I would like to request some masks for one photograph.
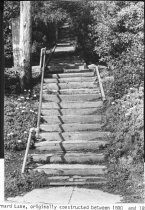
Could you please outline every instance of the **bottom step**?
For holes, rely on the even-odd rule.
[[[94,187],[101,187],[101,186],[106,184],[106,181],[97,181],[99,182],[93,181],[86,182],[84,181],[77,181],[71,182],[73,181],[69,182],[71,181],[59,182],[50,181],[49,184],[51,186],[82,186],[83,184],[83,187],[87,185],[88,186],[92,185]]]

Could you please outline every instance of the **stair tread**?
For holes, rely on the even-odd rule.
[[[86,89],[96,89],[98,88],[98,84],[93,82],[88,83],[88,82],[86,83],[80,82],[77,82],[73,83],[44,83],[43,88],[44,89],[54,90],[58,90],[73,89],[79,89],[77,90],[85,88]]]
[[[76,140],[74,141],[81,140],[93,140],[91,141],[98,139],[105,139],[112,134],[109,132],[101,131],[103,132],[95,131],[91,131],[87,132],[85,131],[81,131],[79,132],[64,132],[60,135],[62,136],[61,138],[58,132],[48,133],[50,132],[40,132],[40,137],[42,138],[46,138],[46,140],[50,141],[57,140],[61,140],[62,137],[65,141],[72,139],[70,140]]]
[[[50,90],[44,87],[43,89],[43,93],[60,94],[60,95],[63,94],[73,94],[71,95],[76,94],[94,94],[92,93],[96,94],[94,93],[99,94],[100,92],[101,91],[97,88],[89,89],[91,88],[86,88],[72,89],[61,89],[57,90],[57,89]]]
[[[89,101],[98,101],[98,99],[101,99],[101,93],[95,94],[75,94],[71,95],[61,94],[60,95],[48,94],[44,93],[43,96],[43,101],[47,101],[58,102],[63,101],[63,102],[67,101],[70,102],[74,101],[77,102],[84,101],[82,102]]]
[[[91,169],[106,169],[106,166],[102,165],[98,165],[94,164],[96,165],[82,164],[84,165],[80,164],[46,164],[44,165],[36,167],[42,169],[48,168],[53,169],[53,168],[56,169],[54,168],[59,169],[86,169],[84,168]]]
[[[56,124],[51,125],[47,124],[41,124],[40,127],[41,130],[53,132],[56,131],[60,131],[60,133],[63,129],[63,132],[68,131],[79,131],[84,130],[95,131],[102,128],[103,124],[98,123],[94,124],[93,122],[93,124],[91,123],[87,124],[89,123],[84,124],[76,123],[70,123],[66,124],[61,124],[63,125],[59,124],[60,125]]]
[[[93,123],[100,122],[102,121],[104,117],[101,115],[87,115],[89,116],[83,115],[85,116],[79,115],[81,116],[77,115],[73,115],[59,116],[51,116],[51,117],[47,115],[43,115],[42,117],[41,115],[41,119],[47,123],[47,124],[60,123],[77,123],[77,122],[82,124],[83,123]]]
[[[94,82],[95,80],[95,78],[93,77],[74,77],[70,78],[68,77],[66,78],[57,78],[59,79],[55,78],[45,78],[44,81],[46,83],[55,83],[59,82],[60,84],[62,83],[66,83],[70,82],[68,83],[79,82]]]
[[[89,72],[85,73],[87,72],[76,73],[78,72],[72,73],[61,73],[63,74],[60,73],[56,74],[52,74],[45,72],[45,75],[46,73],[48,77],[49,76],[51,78],[62,78],[71,77],[69,78],[74,77],[94,77],[94,72],[90,72],[92,71]]]
[[[71,108],[65,109],[50,109],[42,108],[41,112],[43,116],[44,115],[48,115],[50,116],[55,115],[59,116],[66,115],[87,115],[100,113],[101,107],[93,107],[89,108],[77,108],[71,109],[73,108],[69,109]]]
[[[42,105],[42,109],[65,109],[78,108],[82,108],[80,109],[87,108],[95,108],[101,106],[103,106],[103,102],[101,100],[99,101],[93,102],[87,101],[89,102],[63,102],[63,101],[59,103],[53,102],[43,102]]]

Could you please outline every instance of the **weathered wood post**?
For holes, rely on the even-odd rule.
[[[20,75],[21,79],[21,88],[24,89],[24,88],[31,89],[32,70],[31,69],[31,36],[32,32],[31,19],[31,1],[20,1],[20,45],[19,43],[20,51],[20,60],[19,58],[20,66],[23,67]]]
[[[19,48],[20,36],[20,17],[16,18],[13,18],[12,21],[12,41],[13,51],[13,55],[14,67],[16,67],[20,65],[19,58],[20,60],[20,55],[19,50],[20,52]]]

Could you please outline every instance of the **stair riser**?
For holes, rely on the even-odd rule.
[[[53,181],[49,183],[49,186],[81,186],[86,187],[84,186],[88,187],[86,186],[90,187],[92,184],[92,187],[98,188],[101,187],[106,184],[107,181],[102,181],[98,182],[100,181],[96,182],[92,181],[87,182],[83,181],[78,181],[64,182],[59,182],[61,181],[57,182],[53,182]]]
[[[66,95],[75,94],[100,94],[100,90],[98,88],[94,89],[96,88],[92,89],[87,88],[83,89],[64,89],[56,90],[58,89],[54,90],[55,89],[51,90],[47,89],[48,88],[43,88],[43,93],[46,94],[51,94],[49,93],[54,94],[68,94]]]
[[[79,67],[81,68],[79,70],[78,66],[72,66],[71,68],[67,68],[69,67],[67,66],[63,65],[65,66],[56,66],[58,67],[54,66],[55,67],[51,66],[49,69],[49,71],[46,70],[45,75],[48,74],[55,74],[70,73],[82,73],[80,74],[85,73],[89,73],[89,70],[87,69],[83,69],[83,67]]]

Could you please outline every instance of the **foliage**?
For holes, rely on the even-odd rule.
[[[119,1],[114,2],[108,1],[103,2],[91,2],[91,4],[94,9],[91,11],[94,19],[93,23],[90,27],[90,39],[94,41],[94,50],[100,57],[100,61],[106,62],[107,65],[112,73],[114,77],[114,98],[119,98],[126,94],[129,87],[139,87],[143,80],[144,74],[143,68],[144,56],[144,52],[143,48],[144,42],[143,36],[144,32],[144,18],[143,20],[144,12],[144,3],[135,1],[136,2],[117,2]]]
[[[69,15],[70,15],[72,32],[77,39],[77,48],[78,52],[80,55],[85,61],[88,64],[92,62],[94,62],[96,63],[98,59],[98,55],[97,54],[93,52],[94,44],[93,40],[90,39],[89,34],[89,25],[92,23],[93,19],[92,15],[91,14],[91,7],[89,3],[88,5],[88,1],[78,1],[74,2],[67,2],[67,4],[64,2],[60,2],[59,5],[65,9]]]
[[[122,193],[127,200],[127,194],[129,197],[129,202],[140,202],[143,198],[143,159],[144,155],[143,144],[144,140],[143,127],[143,89],[142,87],[139,89],[131,88],[128,93],[129,94],[124,95],[121,99],[115,100],[112,104],[107,110],[108,129],[113,132],[112,138],[109,140],[109,144],[106,153],[106,157],[108,172],[108,188],[113,189],[117,192]]]
[[[10,150],[22,150],[26,148],[26,145],[29,133],[29,129],[33,127],[36,127],[37,113],[37,108],[38,104],[35,102],[37,101],[37,97],[34,93],[26,92],[24,96],[16,97],[13,96],[9,97],[5,97],[4,115],[5,113],[4,123],[5,149]],[[31,142],[31,146],[33,147],[34,146],[35,138],[33,138]]]
[[[32,6],[32,60],[35,65],[36,61],[37,58],[37,62],[40,55],[40,49],[44,47],[51,47],[55,41],[56,37],[55,36],[56,27],[59,27],[65,19],[69,20],[69,17],[67,13],[61,8],[59,8],[57,3],[52,1],[33,1],[31,2]],[[11,67],[13,66],[13,62],[12,37],[12,28],[11,24],[12,22],[12,18],[16,18],[19,17],[20,13],[20,2],[18,1],[5,1],[4,10],[4,37],[5,59],[5,63],[6,67]],[[37,64],[38,66],[38,61]]]
[[[4,1],[4,5],[3,24],[4,42],[4,47],[5,61],[6,65],[10,67],[12,64],[12,41],[11,22],[12,18],[16,18],[19,14],[19,2],[17,1]]]

